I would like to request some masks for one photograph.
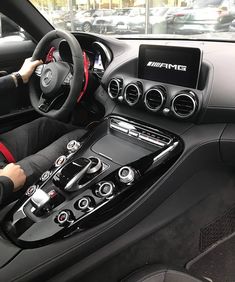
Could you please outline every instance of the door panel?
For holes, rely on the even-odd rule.
[[[27,121],[33,118],[34,114],[32,115],[33,110],[30,103],[28,89],[27,85],[17,88],[4,91],[0,95],[0,133]],[[35,43],[31,39],[27,39],[22,30],[17,33],[12,33],[8,35],[0,36],[0,70],[8,73],[9,74],[15,71],[18,71],[26,58],[31,57],[35,47]]]

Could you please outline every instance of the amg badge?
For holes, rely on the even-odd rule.
[[[172,69],[178,71],[187,71],[187,66],[183,65],[171,64],[167,63],[157,62],[149,61],[146,66],[158,68]]]

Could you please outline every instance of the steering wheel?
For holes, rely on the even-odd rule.
[[[67,41],[72,55],[72,64],[64,61],[53,61],[42,65],[37,68],[29,83],[30,91],[30,98],[32,105],[36,111],[45,116],[54,118],[60,120],[66,119],[76,103],[78,95],[79,95],[82,88],[84,73],[83,53],[77,39],[72,34],[62,30],[53,30],[48,33],[41,39],[36,47],[32,56],[32,60],[42,59],[45,58],[49,50],[50,43],[54,40],[59,38]],[[38,82],[38,77],[40,77],[40,86]]]

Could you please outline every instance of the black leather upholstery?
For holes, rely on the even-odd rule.
[[[189,274],[178,271],[160,267],[155,265],[150,265],[152,266],[147,266],[141,269],[136,271],[128,276],[128,277],[124,278],[121,282],[198,282],[207,281],[205,280],[201,280],[190,275]]]

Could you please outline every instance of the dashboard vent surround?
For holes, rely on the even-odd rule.
[[[188,118],[192,116],[195,112],[197,108],[197,104],[196,95],[191,91],[186,92],[185,90],[185,92],[181,92],[176,95],[172,101],[171,109],[175,115],[176,116],[180,118]]]
[[[120,93],[122,89],[122,80],[117,78],[114,78],[110,80],[108,87],[108,92],[109,96],[113,99],[117,98]]]
[[[133,83],[131,83],[127,85],[124,92],[124,99],[127,103],[128,105],[133,106],[137,104],[140,98],[142,92],[140,88],[137,84]]]
[[[157,86],[150,89],[145,93],[144,102],[145,106],[151,111],[155,112],[159,111],[162,107],[165,101],[166,97],[166,92],[165,88],[161,86]]]

